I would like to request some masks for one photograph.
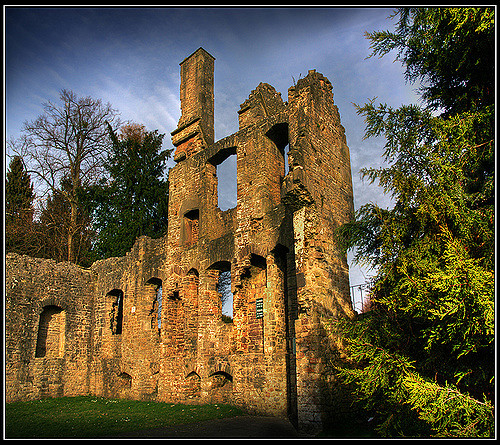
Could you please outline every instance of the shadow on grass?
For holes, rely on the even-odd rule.
[[[5,408],[5,433],[7,439],[14,438],[93,438],[113,436],[140,429],[169,427],[173,425],[237,416],[245,414],[242,409],[228,405],[184,405],[145,401],[119,400],[88,396],[80,397],[67,397],[20,402],[6,403]]]

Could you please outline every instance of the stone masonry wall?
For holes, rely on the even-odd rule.
[[[7,401],[22,399],[35,399],[43,397],[72,396],[87,394],[89,390],[89,374],[93,311],[93,278],[91,272],[80,268],[72,264],[32,258],[15,254],[7,254],[6,259],[5,307],[6,315],[5,347],[6,359],[5,393]]]
[[[6,311],[6,390],[7,400],[83,394],[182,403],[234,403],[256,413],[287,417],[303,431],[319,431],[338,402],[330,397],[323,319],[351,312],[346,255],[334,245],[334,229],[351,219],[353,210],[349,151],[329,80],[313,70],[289,89],[287,102],[268,84],[260,83],[238,110],[239,131],[214,142],[213,57],[201,48],[181,63],[181,119],[172,134],[176,165],[169,171],[169,224],[167,236],[159,239],[139,238],[127,256],[97,261],[88,271],[73,265],[11,254],[7,256]],[[237,207],[224,211],[218,207],[218,165],[231,156],[237,156]],[[230,273],[233,308],[233,320],[223,318],[219,277]]]

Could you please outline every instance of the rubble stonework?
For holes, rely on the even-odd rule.
[[[214,58],[201,47],[181,63],[181,117],[172,137],[176,164],[169,172],[169,223],[167,236],[159,239],[139,238],[127,256],[98,261],[87,270],[74,265],[10,254],[6,255],[6,401],[84,394],[181,403],[229,403],[239,405],[252,412],[287,417],[302,430],[319,430],[335,402],[328,394],[329,376],[325,369],[328,359],[322,320],[351,312],[347,258],[334,244],[334,229],[352,218],[353,204],[349,151],[329,80],[313,70],[289,89],[287,102],[269,85],[261,82],[239,109],[239,131],[214,142]],[[217,166],[231,156],[237,156],[237,207],[224,211],[219,210]],[[224,320],[217,282],[222,272],[230,272],[233,297],[233,321]]]

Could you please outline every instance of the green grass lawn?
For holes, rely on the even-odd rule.
[[[66,397],[23,402],[17,402],[7,403],[5,407],[5,432],[6,438],[83,438],[112,436],[122,433],[144,429],[164,427],[179,424],[235,416],[245,413],[239,408],[228,405],[186,405],[155,402],[110,399],[88,396],[82,397]]]

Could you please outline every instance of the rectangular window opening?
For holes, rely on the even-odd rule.
[[[226,271],[220,271],[217,286],[217,290],[219,294],[221,299],[222,311],[223,319],[228,322],[232,321],[233,315],[233,295],[231,291],[231,271],[230,270]]]
[[[236,207],[237,203],[237,168],[236,155],[233,155],[226,158],[221,164],[217,165],[218,193],[218,206],[220,210],[225,211]]]

